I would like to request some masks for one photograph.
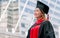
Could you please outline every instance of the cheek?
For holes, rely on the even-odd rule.
[[[39,14],[36,12],[35,11],[34,16],[37,16]]]
[[[40,17],[41,15],[39,12],[37,16]]]
[[[34,14],[35,17],[39,17],[41,14],[37,12],[35,13]]]

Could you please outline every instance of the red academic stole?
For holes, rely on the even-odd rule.
[[[40,20],[36,20],[38,21],[34,24],[37,24],[33,26],[30,30],[30,38],[38,38],[38,36],[40,25],[43,21],[43,19],[38,19]]]

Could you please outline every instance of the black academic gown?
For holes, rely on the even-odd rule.
[[[52,25],[49,21],[45,21],[41,23],[40,26],[39,33],[38,34],[38,38],[55,38],[54,30],[53,29]],[[30,30],[29,28],[27,38],[30,38]],[[33,24],[33,26],[31,28],[35,26]]]

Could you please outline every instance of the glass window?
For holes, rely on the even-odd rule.
[[[53,17],[52,20],[58,23],[60,23],[60,20],[56,18]]]
[[[8,28],[8,31],[11,32],[12,32],[12,28]]]
[[[15,1],[18,2],[18,0]]]
[[[56,0],[51,0],[52,2],[56,2]]]
[[[2,0],[0,0],[1,3]]]
[[[11,12],[12,11],[18,11],[18,7],[17,9],[9,9],[7,10]]]
[[[55,11],[54,14],[55,15],[59,17],[60,17],[60,13],[59,13]]]
[[[59,4],[60,6],[60,1],[57,0],[57,4]]]
[[[53,13],[53,10],[50,9],[49,12],[50,14]]]
[[[58,26],[54,24],[53,23],[53,27],[56,29],[58,29]]]
[[[12,28],[12,25],[9,25],[8,23],[7,28]]]
[[[10,16],[14,15],[12,13],[8,13],[9,17]]]
[[[10,16],[9,16],[6,18],[12,19],[14,19]]]
[[[21,32],[24,36],[25,32],[25,31],[21,31]]]
[[[58,35],[60,34],[56,31],[55,34]]]
[[[9,20],[8,18],[7,22],[10,24],[13,24],[13,20]]]
[[[53,8],[54,8],[54,4],[50,3],[49,2],[49,6]]]
[[[12,11],[12,9],[8,9],[8,11]]]
[[[59,20],[57,18],[53,18],[54,21]]]
[[[31,6],[36,7],[36,3],[34,3],[30,1],[29,0],[27,4]]]
[[[23,3],[25,3],[27,1],[25,0],[19,0]]]
[[[18,11],[18,7],[17,9],[14,9],[14,11]]]
[[[20,6],[20,10],[23,10],[23,6]]]
[[[60,7],[56,7],[55,9],[60,11]]]
[[[45,4],[48,4],[48,1],[44,0],[40,0]]]
[[[14,20],[13,19],[13,17],[11,16],[7,16],[7,19],[10,21]]]
[[[2,0],[3,2],[6,1],[10,1],[8,0]]]
[[[33,10],[29,9],[30,8],[25,8],[26,9],[23,11],[28,12],[32,14],[33,14]]]
[[[27,15],[22,15],[22,17],[27,17]]]
[[[25,29],[25,24],[23,23],[21,23],[21,27],[24,27]]]

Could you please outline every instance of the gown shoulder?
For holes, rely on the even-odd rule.
[[[42,34],[39,34],[39,38],[55,38],[55,35],[53,27],[50,21],[45,21],[41,23],[41,28],[40,26],[39,32]]]

